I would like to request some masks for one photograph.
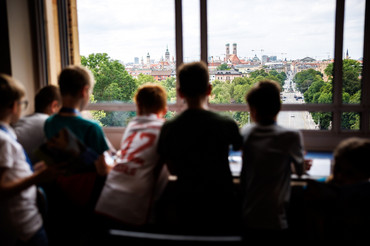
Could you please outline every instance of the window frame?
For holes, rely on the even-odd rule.
[[[344,104],[342,101],[342,89],[343,41],[345,0],[336,0],[335,27],[334,62],[333,91],[333,103],[329,104],[282,104],[281,111],[298,111],[321,112],[332,112],[332,128],[329,130],[301,130],[304,140],[305,149],[311,151],[332,151],[337,145],[342,140],[349,137],[370,137],[370,69],[369,65],[370,61],[370,34],[369,14],[370,8],[370,1],[366,1],[365,12],[365,21],[364,36],[362,81],[361,100],[361,104]],[[175,0],[175,6],[176,58],[176,69],[183,63],[183,55],[182,0]],[[207,63],[208,51],[207,0],[200,0],[200,46],[201,60]],[[128,103],[95,103],[88,105],[87,110],[124,111],[136,111],[136,105]],[[341,117],[343,112],[355,112],[360,113],[360,130],[345,130],[341,129]],[[209,104],[208,105],[211,110],[220,111],[250,111],[245,104]],[[177,94],[176,103],[167,105],[170,111],[181,111],[185,106]],[[104,127],[110,132],[122,131],[125,128]]]

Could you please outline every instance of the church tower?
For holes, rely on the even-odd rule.
[[[150,62],[150,56],[148,51],[147,58],[147,63],[149,66]]]
[[[168,49],[168,44],[166,49],[165,56],[165,61],[168,62],[170,61],[170,53]]]
[[[233,43],[233,54],[236,55],[237,55],[237,44],[235,43]]]
[[[226,61],[229,59],[230,55],[230,45],[228,42],[226,45],[226,58],[225,56]]]

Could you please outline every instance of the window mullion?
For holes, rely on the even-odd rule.
[[[182,7],[182,0],[175,0],[175,22],[176,42],[176,71],[183,62],[183,27],[182,22],[183,24]],[[181,101],[182,101],[177,92],[176,95],[176,104],[175,108],[177,112],[182,106],[181,105]],[[176,84],[178,87],[178,82],[176,79]]]
[[[207,38],[208,34],[207,17],[207,0],[200,0],[200,22],[201,20],[200,27],[200,33],[201,41],[200,39],[201,45],[200,44],[201,49],[200,51],[201,55],[201,60],[205,62],[206,63],[208,63],[208,42]]]
[[[335,133],[339,133],[341,126],[341,116],[340,107],[342,103],[342,76],[343,72],[342,71],[343,63],[342,59],[343,45],[344,16],[345,8],[345,0],[336,0],[336,8],[335,31],[335,39],[334,62],[333,87],[333,121],[332,128]]]
[[[370,59],[370,17],[370,2],[366,0],[365,13],[364,37],[363,60],[362,83],[362,87],[361,104],[365,109],[361,116],[361,124],[360,126],[362,131],[366,133],[370,133],[370,114],[369,110],[370,106],[370,69],[369,65]]]

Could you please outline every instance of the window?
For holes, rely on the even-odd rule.
[[[167,81],[171,88],[169,99],[172,115],[183,107],[175,92],[175,68],[183,62],[202,60],[208,62],[210,70],[210,79],[214,89],[209,105],[211,109],[229,114],[242,125],[249,121],[248,110],[244,101],[245,91],[252,85],[251,81],[262,78],[272,78],[279,81],[283,87],[282,99],[283,105],[278,121],[290,127],[302,129],[306,148],[310,150],[332,150],[340,140],[349,136],[369,136],[370,115],[370,91],[369,70],[367,63],[369,55],[369,24],[363,25],[369,18],[369,6],[365,6],[365,0],[347,1],[340,0],[290,1],[281,0],[268,3],[256,0],[242,1],[232,0],[226,6],[223,1],[193,0],[189,1],[173,0],[156,2],[140,0],[134,3],[126,2],[124,7],[120,7],[120,2],[101,1],[97,8],[92,1],[78,0],[78,9],[81,55],[87,55],[92,52],[84,52],[84,44],[90,45],[96,36],[84,36],[84,32],[92,33],[92,26],[101,25],[101,22],[111,22],[109,38],[103,37],[101,31],[96,37],[102,40],[98,48],[105,52],[113,59],[123,59],[123,65],[127,71],[137,63],[158,64],[162,56],[166,59],[166,49],[168,45],[172,63],[171,75],[162,73],[163,65],[156,75],[150,69],[131,73],[135,81],[148,75],[162,83]],[[108,99],[94,98],[97,102],[89,105],[89,109],[117,113],[131,114],[136,110],[129,97],[116,101]],[[120,32],[125,33],[126,38],[120,41],[120,49],[125,55],[132,54],[129,58],[115,58],[116,53],[108,50],[114,48],[113,41],[118,40]],[[351,72],[349,76],[360,85],[356,89],[351,86],[352,91],[347,90],[347,67]],[[119,86],[112,85],[102,93],[118,92]],[[110,7],[109,14],[102,16],[100,12]],[[126,16],[126,22],[117,20],[120,15]],[[85,24],[81,12],[86,11],[87,20]],[[164,35],[169,41],[157,43]],[[145,16],[150,16],[150,21],[145,20]]]
[[[119,1],[115,0],[99,1],[78,0],[77,6],[79,21],[81,64],[90,68],[94,74],[96,82],[91,100],[91,108],[95,109],[89,116],[99,121],[105,127],[124,127],[130,119],[136,115],[133,97],[138,87],[144,83],[149,82],[159,83],[165,87],[168,93],[168,102],[176,102],[175,79],[175,43],[174,2],[170,0],[157,2],[141,0],[135,1]]]

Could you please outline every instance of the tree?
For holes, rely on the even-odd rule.
[[[362,69],[361,65],[358,61],[350,59],[344,59],[343,62],[343,92],[348,92],[351,96],[357,93],[361,88],[361,82],[360,77]],[[330,63],[325,70],[325,75],[326,73],[329,77],[329,81],[330,79],[332,82],[334,72],[333,71],[334,63]]]
[[[230,69],[227,64],[228,63],[224,63],[220,65],[215,69],[218,70],[230,70]]]
[[[333,63],[330,63],[324,71],[329,78],[329,82],[324,82],[322,78],[322,74],[312,69],[309,69],[296,74],[294,78],[294,82],[297,83],[297,88],[304,93],[305,103],[323,103],[325,104],[332,103],[332,92],[333,70]],[[360,79],[361,67],[359,62],[349,59],[345,59],[343,62],[343,82],[342,103],[360,103],[361,87]],[[359,129],[359,114],[354,112],[345,112],[342,116],[341,127],[344,129]],[[315,122],[320,125],[320,129],[329,129],[331,122],[331,113],[313,112],[312,116]]]
[[[261,70],[257,70],[250,73],[249,76],[251,78],[258,78],[260,76],[263,78],[267,77],[268,75],[264,69],[259,69]]]
[[[91,70],[96,81],[93,90],[93,94],[95,102],[102,102],[106,101],[113,102],[117,101],[122,102],[131,102],[135,91],[136,91],[138,86],[134,79],[128,73],[123,65],[117,60],[112,59],[105,53],[99,53],[95,54],[91,54],[86,57],[81,55],[81,64]],[[124,126],[135,114],[131,112],[104,112],[103,115],[102,112],[98,113],[92,115],[105,126]]]
[[[161,83],[160,84],[165,88],[167,92],[167,96],[168,102],[175,103],[176,101],[176,79],[174,77],[170,77],[165,80],[161,81]]]
[[[138,87],[142,85],[142,84],[149,83],[155,83],[157,82],[153,76],[149,75],[145,75],[141,73],[139,74],[137,79],[135,79],[135,81]]]
[[[320,72],[313,69],[309,69],[300,72],[295,75],[293,79],[294,83],[296,83],[296,86],[299,91],[303,94],[306,92],[313,82],[324,80],[322,79],[324,75]]]
[[[93,92],[96,102],[107,101],[119,101],[132,102],[133,93],[137,90],[137,85],[131,75],[129,75],[125,68],[118,60],[114,60],[109,57],[106,53],[99,53],[95,54],[91,54],[87,57],[81,56],[81,64],[85,66],[91,70],[95,78],[96,82],[94,86]],[[112,87],[119,88],[119,91],[114,91]],[[112,94],[108,93],[107,90],[108,89]]]

